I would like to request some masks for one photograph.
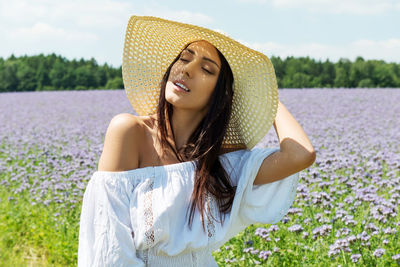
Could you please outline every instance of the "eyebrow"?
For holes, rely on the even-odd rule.
[[[213,63],[220,68],[220,67],[216,62],[209,58],[205,57],[204,57],[201,59],[212,62]],[[184,51],[186,50],[187,51],[194,55],[195,55],[195,52],[192,50],[188,48],[184,49]]]

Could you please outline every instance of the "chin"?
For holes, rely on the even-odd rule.
[[[185,100],[173,93],[171,89],[166,88],[165,94],[165,98],[166,102],[167,102],[173,105],[174,106],[178,106],[178,107],[182,106],[185,102]],[[187,103],[187,100],[186,101]]]
[[[184,104],[186,103],[187,104],[188,99],[184,97],[180,94],[179,93],[177,94],[174,89],[173,86],[169,86],[167,83],[165,90],[165,98],[168,103],[176,105],[175,104],[179,105],[179,103]]]

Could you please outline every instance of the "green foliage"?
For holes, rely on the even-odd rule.
[[[85,60],[69,60],[53,53],[49,55],[42,55],[16,57],[12,55],[7,59],[0,58],[0,92],[21,91],[77,90],[100,89],[123,89],[122,68],[114,68],[106,64],[102,66],[98,65],[95,59]],[[358,87],[369,88],[400,87],[400,64],[392,63],[386,63],[381,60],[365,60],[361,57],[357,57],[354,63],[342,57],[336,64],[327,60],[323,62],[306,57],[295,58],[291,56],[284,59],[277,57],[271,57],[275,71],[279,88],[354,88]]]
[[[271,225],[253,224],[231,239],[212,254],[219,266],[318,266],[399,266],[391,257],[399,252],[400,235],[386,233],[380,229],[379,233],[370,236],[369,245],[363,245],[360,240],[350,243],[349,248],[355,253],[362,255],[358,263],[352,263],[351,254],[342,250],[339,256],[329,257],[330,246],[344,236],[336,236],[337,229],[351,228],[353,236],[361,233],[370,222],[385,228],[400,221],[400,216],[398,212],[384,224],[379,224],[371,213],[371,207],[367,200],[358,206],[350,204],[344,208],[353,214],[355,223],[351,226],[342,220],[334,220],[330,222],[333,230],[329,235],[312,238],[313,230],[326,222],[317,218],[316,214],[330,214],[327,218],[337,218],[339,203],[344,203],[346,198],[355,194],[349,184],[342,182],[339,177],[355,177],[355,168],[371,165],[370,158],[363,158],[357,165],[350,168],[340,168],[331,173],[321,172],[321,182],[333,181],[332,187],[318,187],[319,181],[309,184],[310,192],[329,192],[333,198],[332,209],[327,209],[324,205],[312,204],[311,200],[299,199],[293,203],[293,208],[302,208],[302,213],[289,214],[290,221],[276,223],[280,230],[270,232],[268,239],[256,234],[257,228],[269,228]],[[4,163],[0,176],[0,266],[76,266],[79,241],[79,224],[82,201],[71,207],[66,201],[56,202],[51,201],[47,204],[41,199],[37,199],[28,188],[18,192],[14,190],[20,187],[21,170],[28,172],[30,177],[29,183],[35,183],[35,179],[44,174],[32,172],[30,161],[34,161],[36,165],[48,165],[48,156],[35,148],[16,157],[5,153],[7,150],[0,139],[0,162]],[[390,167],[382,161],[382,167],[367,173],[369,177],[382,171],[381,179],[371,182],[376,185],[384,181],[394,181],[399,178],[399,171],[389,175]],[[391,187],[382,183],[378,195],[388,201],[389,196],[395,194]],[[385,254],[381,257],[374,257],[373,250],[382,247],[384,239],[388,241]],[[308,237],[288,229],[295,224],[302,224]],[[275,251],[268,259],[264,260],[259,257],[258,251]],[[52,199],[51,190],[45,196],[46,201]],[[245,249],[255,249],[257,253],[245,252]],[[314,176],[308,173],[305,179],[309,180]],[[323,145],[321,149],[328,149]],[[335,175],[335,179],[330,178]]]
[[[6,266],[76,266],[77,260],[79,229],[79,224],[81,205],[81,201],[73,208],[66,208],[58,203],[52,201],[48,204],[38,201],[33,196],[28,190],[24,190],[17,194],[13,191],[21,183],[17,180],[11,182],[12,172],[5,171],[0,173],[0,181],[6,180],[10,182],[7,186],[0,185],[0,267]],[[7,155],[1,152],[2,147],[0,142],[0,160],[5,162]],[[47,193],[46,198],[51,200],[51,193]],[[6,163],[15,164],[13,160]],[[19,163],[21,167],[24,167],[23,163]],[[40,158],[41,162],[45,159]]]
[[[108,81],[106,85],[106,88],[109,89],[122,89],[124,88],[123,81],[121,77],[117,77],[113,78],[114,79]]]
[[[66,210],[59,211],[55,204],[47,206],[41,203],[31,205],[32,200],[27,192],[17,196],[13,195],[3,187],[0,187],[0,193],[2,201],[0,205],[2,212],[0,215],[0,255],[0,266],[70,266],[74,264],[77,258],[77,252],[79,221],[79,208],[70,211]],[[10,197],[14,199],[10,201],[5,201]],[[58,212],[59,216],[53,216]]]
[[[83,90],[103,88],[112,89],[119,88],[123,88],[121,67],[117,68],[113,68],[106,64],[102,66],[98,65],[95,59],[86,60],[82,59],[78,60],[68,60],[61,56],[53,54],[47,55],[40,54],[35,56],[23,56],[19,57],[11,56],[5,60],[0,57],[0,92],[25,91],[42,91],[65,90]]]
[[[365,61],[362,57],[358,57],[353,64],[349,59],[341,58],[337,63],[333,63],[328,60],[324,62],[316,61],[307,57],[293,58],[295,57],[287,57],[284,61],[279,57],[271,57],[270,59],[274,67],[277,78],[279,88],[345,88],[368,87],[377,87],[381,88],[388,87],[400,87],[400,64],[392,63],[385,63],[384,61],[372,60]]]

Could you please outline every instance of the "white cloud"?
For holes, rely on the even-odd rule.
[[[0,0],[0,21],[9,25],[21,25],[32,24],[36,22],[41,21],[54,25],[62,25],[66,27],[77,26],[87,28],[95,28],[108,29],[122,24],[126,22],[130,14],[135,10],[133,5],[128,2],[124,2],[107,0],[100,0],[96,1],[92,0],[79,1],[75,0],[67,1],[60,1],[38,0],[34,2],[27,0],[18,0],[14,1]]]
[[[0,57],[7,57],[13,54],[17,56],[26,54],[31,55],[41,53],[47,54],[53,52],[69,58],[96,58],[100,64],[107,62],[115,66],[121,65],[121,60],[126,27],[131,15],[143,15],[156,16],[187,23],[206,26],[214,20],[205,14],[167,7],[157,4],[139,3],[135,4],[130,0],[14,0],[0,0],[0,34],[1,38],[0,47]]]
[[[16,0],[12,1],[0,0],[0,36],[7,42],[0,42],[0,57],[7,57],[13,54],[17,56],[22,55],[27,55],[55,53],[70,58],[94,58],[99,59],[99,63],[107,62],[117,66],[121,64],[122,49],[125,29],[130,16],[135,10],[134,6],[128,1],[94,0],[34,0]]]
[[[202,13],[186,11],[187,10],[175,10],[167,8],[163,6],[154,5],[152,6],[148,6],[144,8],[144,10],[139,15],[153,16],[175,21],[192,24],[200,26],[205,26],[210,24],[214,21],[213,18]]]
[[[362,39],[364,40],[359,40],[343,45],[333,45],[318,43],[291,44],[289,45],[272,42],[262,43],[250,43],[242,41],[238,41],[253,49],[263,53],[269,57],[274,56],[280,56],[281,58],[285,58],[289,56],[300,57],[304,57],[308,56],[313,59],[325,61],[327,59],[336,62],[341,58],[346,58],[353,61],[355,60],[357,56],[362,56],[365,60],[372,59],[383,60],[387,62],[400,62],[400,39],[392,39],[377,41]]]
[[[395,9],[400,10],[400,4],[395,0],[237,0],[240,2],[251,3],[266,4],[270,4],[275,7],[280,8],[299,8],[304,9],[310,12],[320,13],[343,14],[366,15],[371,15],[382,14],[388,11],[395,10]]]
[[[109,31],[124,33],[128,21],[131,15],[145,15],[156,16],[172,20],[200,25],[208,25],[214,20],[205,14],[181,10],[174,10],[157,4],[149,5],[140,8],[135,6],[129,1],[93,0],[63,0],[59,1],[49,0],[17,0],[13,1],[5,0],[0,0],[0,30],[7,32],[13,31],[22,32],[34,32],[43,34],[44,30],[47,34],[58,34],[63,31],[78,36],[80,31],[82,36],[88,36],[88,32],[101,34],[105,34]],[[16,38],[19,34],[17,33],[12,36],[4,36],[7,38],[11,37]]]
[[[30,27],[24,27],[18,28],[8,33],[9,41],[39,42],[50,41],[54,40],[61,41],[76,42],[95,41],[99,39],[97,35],[90,32],[86,32],[78,31],[68,30],[61,28],[54,27],[45,23],[39,22]]]

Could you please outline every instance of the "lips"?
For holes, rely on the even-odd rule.
[[[182,80],[176,80],[172,82],[175,83],[173,84],[180,88],[184,90],[186,92],[190,92],[190,90],[186,83]]]

